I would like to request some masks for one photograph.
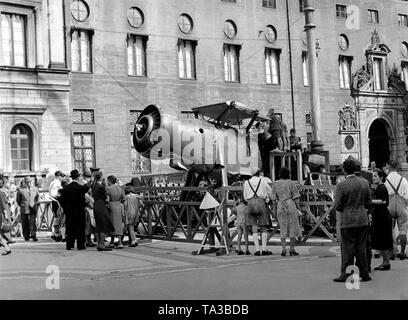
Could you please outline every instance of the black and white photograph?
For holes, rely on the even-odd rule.
[[[408,262],[407,251],[408,203],[408,0],[0,0],[0,300],[146,301],[146,319],[216,318],[220,317],[237,319],[268,311],[268,305],[257,307],[251,302],[285,301],[408,300]]]

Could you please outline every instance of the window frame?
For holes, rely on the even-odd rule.
[[[347,19],[347,5],[340,4],[336,4],[336,18],[339,19]]]
[[[179,80],[197,80],[196,55],[196,49],[198,44],[197,40],[186,39],[182,39],[180,38],[177,43],[178,71],[178,76]],[[186,45],[188,42],[191,43],[192,51],[193,62],[191,68],[193,73],[192,77],[187,77],[187,70]],[[184,43],[183,58],[183,66],[184,68],[183,77],[180,76],[181,71],[180,68],[180,51],[181,43]]]
[[[385,72],[386,68],[385,69],[386,63],[386,57],[379,55],[373,55],[370,57],[372,64],[373,75],[374,83],[374,91],[379,92],[385,92],[387,89],[386,76]],[[376,74],[375,61],[377,60],[381,61],[380,68],[380,78],[381,88],[377,88],[377,81]]]
[[[373,24],[378,24],[380,23],[379,16],[379,11],[375,9],[367,9],[368,19],[368,23]],[[371,14],[375,13],[375,15],[376,21],[372,21],[373,15]]]
[[[130,170],[132,174],[148,174],[152,172],[152,162],[150,158],[144,157],[137,152],[134,146],[133,141],[133,131],[131,131],[130,134],[130,168],[131,166]],[[139,163],[141,158],[147,159],[148,167],[148,169],[140,171],[134,170],[133,169],[134,167],[133,162],[134,158],[133,157],[133,152],[136,155],[135,160],[139,159]]]
[[[27,124],[23,123],[16,123],[11,129],[9,135],[9,146],[10,158],[11,168],[13,173],[23,173],[32,172],[34,163],[33,164],[34,157],[33,142],[34,138],[34,134],[31,128]],[[21,136],[23,134],[12,134],[13,130],[18,127],[24,127],[27,131],[27,143],[28,159],[21,159],[21,150],[22,148],[18,146],[21,139],[17,141],[17,148],[12,148],[12,142],[13,136],[17,135]],[[23,160],[28,161],[28,169],[21,169],[21,163]],[[13,150],[15,149],[20,156],[16,158],[18,159],[13,159]],[[18,169],[13,168],[13,162],[18,160]],[[14,138],[17,139],[19,138]]]
[[[147,78],[148,76],[147,63],[147,45],[149,38],[147,35],[141,34],[132,33],[128,33],[127,35],[126,42],[126,68],[127,76],[130,77],[143,78]],[[136,38],[138,38],[139,36],[142,40],[143,49],[142,64],[142,69],[143,71],[141,75],[137,74],[136,51]],[[133,68],[134,74],[130,74],[129,71],[130,66],[129,61],[129,42],[133,37],[133,43],[132,58]]]
[[[133,6],[129,8],[128,9],[126,15],[127,22],[130,27],[135,29],[139,29],[143,27],[145,23],[146,18],[144,12],[139,7]],[[138,25],[137,26],[131,23],[129,15],[131,11],[137,11],[139,14],[141,19],[141,23]]]
[[[281,81],[280,68],[281,70],[280,62],[280,58],[282,50],[278,48],[268,47],[266,47],[264,52],[265,64],[265,80],[267,85],[279,86],[281,85]],[[272,58],[273,54],[276,54],[276,71],[277,82],[276,84],[273,80],[274,76],[273,75]],[[267,67],[267,58],[269,58],[269,65],[271,82],[270,83],[268,82]]]
[[[408,60],[402,60],[401,63],[401,80],[404,81],[406,89],[408,90]]]
[[[128,126],[130,134],[130,142],[129,157],[130,163],[129,161],[130,167],[130,172],[132,172],[132,174],[140,174],[151,173],[152,171],[152,163],[151,159],[147,158],[149,162],[149,170],[143,171],[141,172],[133,171],[133,152],[136,152],[136,153],[139,157],[143,157],[142,156],[138,154],[133,144],[133,139],[134,127],[136,123],[137,122],[132,122],[132,118],[135,118],[132,114],[138,116],[136,117],[138,119],[143,111],[143,109],[140,109],[135,106],[134,106],[129,109],[128,113],[129,119],[129,126]]]
[[[348,90],[351,89],[352,75],[351,71],[353,58],[352,56],[344,55],[339,54],[339,60],[338,58],[339,64],[339,79],[340,89]],[[347,68],[348,86],[346,86],[345,76],[344,78],[345,73],[344,66],[345,66],[344,62],[348,63],[347,64]]]
[[[92,29],[84,28],[72,27],[70,32],[71,40],[70,44],[71,46],[70,50],[71,66],[71,71],[74,73],[88,74],[92,74],[93,72],[93,44],[94,30]],[[73,52],[72,45],[74,38],[74,34],[75,32],[82,33],[87,33],[88,35],[88,39],[89,57],[88,55],[89,63],[89,71],[75,70],[73,68]],[[79,40],[75,40],[78,42],[80,50],[79,59],[78,64],[79,62],[80,69],[82,69],[82,56],[81,41]],[[81,38],[76,38],[79,39]]]
[[[398,13],[398,26],[402,28],[407,27],[408,27],[408,15],[406,14],[402,14]],[[405,21],[405,24],[401,24],[401,19],[402,17]]]
[[[242,48],[242,45],[230,43],[224,43],[223,46],[223,61],[224,69],[223,67],[224,75],[224,82],[229,83],[240,83],[241,81],[240,66],[240,52]],[[232,79],[232,73],[230,55],[226,56],[226,50],[227,48],[229,53],[231,48],[235,48],[236,50],[236,57],[237,61],[236,66],[236,80],[229,80]],[[224,68],[226,67],[226,58],[228,59],[228,69]],[[226,75],[228,71],[228,80],[226,76]]]
[[[277,5],[276,0],[262,0],[262,8],[269,9],[277,9]],[[271,5],[271,1],[272,3],[274,5]]]
[[[75,0],[71,2],[70,8],[70,12],[73,19],[77,22],[82,23],[88,20],[90,16],[90,8],[87,2],[83,0]],[[85,18],[81,20],[76,18],[73,13],[72,6],[74,2],[75,1],[82,3],[85,7],[87,11],[87,14]]]
[[[91,112],[92,114],[92,122],[75,122],[73,119],[72,124],[75,125],[95,125],[95,110],[93,109],[77,108],[73,108],[72,111],[73,115],[75,111],[76,112],[81,112],[81,119],[83,119],[83,112]],[[74,116],[73,117],[74,119]]]
[[[194,22],[192,18],[189,14],[185,13],[183,13],[179,15],[177,23],[179,29],[182,33],[187,35],[192,33],[194,28]],[[190,25],[190,29],[188,30],[184,30],[183,27],[182,19],[186,19],[189,23]]]
[[[76,156],[76,149],[84,150],[86,149],[87,150],[91,149],[90,147],[82,147],[84,146],[79,147],[75,146],[75,135],[81,135],[81,142],[83,145],[83,135],[92,135],[92,161],[93,161],[91,168],[96,166],[96,135],[95,131],[78,131],[76,130],[72,132],[72,140],[73,156],[74,168],[75,168],[81,172],[86,168],[85,165],[86,160],[85,160],[82,152],[82,159],[77,161]],[[81,162],[80,161],[82,162],[82,171],[77,166],[77,162]]]
[[[8,6],[4,5],[0,5],[0,25],[1,23],[1,14],[5,14],[18,15],[24,16],[25,23],[24,38],[24,45],[25,65],[21,67],[22,66],[18,66],[8,65],[4,64],[3,56],[2,43],[2,35],[0,31],[0,68],[17,68],[19,69],[34,68],[36,63],[36,36],[37,38],[35,23],[35,15],[34,8],[27,8],[12,6]]]

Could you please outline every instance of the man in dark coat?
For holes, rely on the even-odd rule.
[[[66,218],[66,249],[69,250],[73,249],[75,244],[75,239],[77,242],[77,250],[85,250],[85,209],[86,205],[85,196],[89,189],[89,186],[79,184],[79,179],[81,175],[76,169],[70,172],[70,176],[73,181],[61,190],[60,203],[64,211]]]
[[[349,275],[347,269],[350,266],[354,265],[354,258],[356,258],[356,264],[359,269],[359,273],[363,282],[371,280],[369,273],[366,252],[366,243],[369,229],[368,224],[369,223],[367,211],[371,206],[372,200],[368,181],[355,175],[357,167],[355,161],[348,159],[343,162],[343,168],[347,175],[346,179],[338,184],[336,188],[334,208],[339,212],[340,240],[341,252],[341,276],[333,280],[336,282],[346,282]]]

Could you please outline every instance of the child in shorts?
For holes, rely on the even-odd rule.
[[[235,252],[239,255],[250,255],[250,253],[248,247],[248,241],[249,243],[248,234],[248,229],[247,218],[248,220],[247,208],[246,204],[244,202],[243,196],[241,195],[238,200],[235,206],[233,207],[232,212],[236,217],[236,224],[238,236],[238,250]],[[241,246],[242,233],[244,233],[245,245],[245,253],[242,251]]]

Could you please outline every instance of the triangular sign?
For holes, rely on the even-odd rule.
[[[219,206],[220,205],[218,201],[208,192],[207,191],[200,205],[200,209],[213,209]]]

